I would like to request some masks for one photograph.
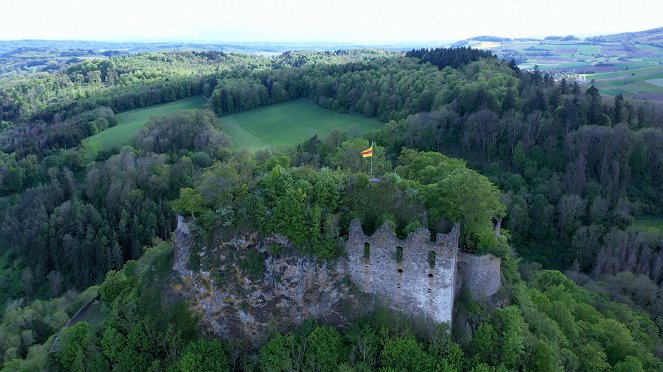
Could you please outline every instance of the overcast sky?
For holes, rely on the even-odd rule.
[[[451,0],[368,1],[356,0],[164,0],[0,0],[0,39],[53,39],[123,41],[323,41],[360,42],[447,41],[482,35],[517,37],[557,35],[590,35],[642,30],[663,26],[663,0],[556,0],[552,1],[532,0],[483,1]]]

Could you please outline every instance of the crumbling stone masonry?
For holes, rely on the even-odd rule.
[[[451,323],[455,294],[462,284],[472,297],[490,297],[500,289],[500,259],[492,255],[477,256],[459,251],[458,246],[460,226],[456,223],[448,234],[437,234],[435,241],[431,241],[429,229],[419,228],[403,240],[398,239],[387,224],[383,225],[370,237],[364,234],[359,219],[351,221],[346,248],[348,257],[347,270],[351,278],[364,292],[377,295],[388,300],[392,308],[411,314],[422,315],[440,323]]]
[[[349,236],[346,246],[348,257],[348,272],[352,279],[364,292],[374,294],[388,299],[394,308],[412,314],[422,314],[438,322],[451,322],[455,288],[455,271],[458,249],[459,227],[456,223],[449,234],[439,234],[434,242],[430,240],[430,231],[424,228],[417,229],[404,240],[399,240],[385,223],[370,238],[364,234],[359,220],[355,218],[350,225]]]
[[[419,228],[401,241],[386,223],[371,236],[366,236],[358,219],[352,221],[349,230],[348,239],[345,243],[347,258],[333,264],[293,253],[290,241],[273,233],[257,240],[256,234],[236,238],[207,248],[198,256],[214,258],[214,265],[192,271],[186,267],[191,251],[192,238],[185,219],[178,215],[173,265],[174,276],[171,288],[188,300],[190,309],[201,315],[201,324],[207,332],[225,338],[240,338],[259,344],[273,331],[273,321],[283,325],[300,324],[307,319],[317,319],[323,323],[338,326],[347,324],[358,312],[368,310],[377,303],[386,302],[395,310],[438,323],[451,323],[455,294],[461,289],[475,298],[490,297],[500,289],[500,259],[490,255],[478,256],[458,251],[460,227],[455,224],[448,234],[438,234],[432,242],[429,229]],[[250,249],[256,249],[264,257],[265,269],[261,277],[247,277],[236,266]],[[274,258],[267,248],[274,244],[284,247],[283,252]],[[374,296],[357,296],[354,286]],[[354,285],[344,279],[348,277]]]

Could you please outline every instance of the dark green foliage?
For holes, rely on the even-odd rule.
[[[646,311],[656,323],[660,330],[663,326],[663,289],[647,275],[635,275],[629,272],[622,272],[617,274],[603,276],[600,281],[591,282],[586,285],[589,289],[604,292],[612,299]],[[578,273],[570,273],[574,276]]]
[[[124,152],[101,163],[90,165],[80,181],[67,169],[49,171],[51,181],[46,185],[30,189],[13,200],[1,211],[5,225],[0,231],[0,236],[4,241],[3,252],[11,252],[30,266],[37,280],[43,282],[50,272],[60,272],[65,289],[71,286],[82,288],[101,281],[108,270],[118,268],[126,259],[137,258],[142,254],[142,248],[156,237],[167,238],[173,223],[164,198],[177,196],[169,188],[171,181],[170,166],[162,156],[150,155],[139,157],[130,152]]]
[[[428,257],[427,257],[429,265],[429,266],[431,269],[435,268],[436,262],[436,254],[434,251],[430,251],[429,253],[428,251]]]
[[[429,371],[433,369],[435,365],[435,359],[425,351],[422,345],[412,336],[402,337],[391,338],[386,341],[382,350],[380,360],[383,367],[399,371],[409,370],[410,371]]]
[[[403,247],[398,246],[396,247],[395,258],[396,262],[402,262],[403,258]]]
[[[219,82],[211,98],[212,105],[218,115],[250,110],[259,106],[270,103],[268,89],[257,80],[239,79],[224,79]]]
[[[309,349],[310,364],[317,366],[316,370],[325,371],[335,371],[338,365],[343,351],[342,346],[342,341],[340,333],[331,327],[321,326],[314,329],[307,337],[307,346]]]
[[[199,341],[190,344],[198,336],[197,321],[189,312],[187,305],[182,300],[165,302],[162,297],[170,271],[170,263],[172,255],[172,244],[161,242],[148,249],[140,260],[127,262],[122,271],[108,276],[101,286],[101,298],[107,308],[108,315],[101,329],[96,333],[84,322],[78,323],[67,329],[58,345],[56,359],[67,370],[77,370],[81,360],[86,370],[99,368],[91,366],[104,366],[101,370],[147,370],[153,368],[161,369],[176,363],[177,370],[187,371],[203,369],[212,370],[218,366],[227,368],[228,362],[224,348],[216,342]]]
[[[64,370],[71,371],[81,372],[91,369],[93,365],[98,368],[105,365],[97,360],[100,356],[95,344],[95,336],[90,325],[85,322],[80,322],[64,330],[61,336],[61,345],[56,354],[56,358],[59,364]],[[103,369],[108,369],[107,365]]]
[[[122,271],[109,270],[105,279],[99,288],[99,294],[102,301],[111,302],[121,293],[125,290],[125,286],[129,284],[125,279]]]
[[[246,257],[239,262],[239,266],[242,271],[249,277],[253,279],[258,279],[262,278],[265,268],[264,258],[258,250],[254,249],[249,249],[246,253]]]
[[[3,102],[1,119],[17,122],[30,120],[50,122],[60,118],[73,116],[93,106],[107,106],[117,112],[161,103],[200,94],[208,95],[214,83],[211,77],[217,63],[224,61],[230,64],[241,64],[244,58],[222,57],[202,55],[195,52],[182,52],[146,53],[132,56],[116,57],[109,59],[84,59],[72,58],[67,63],[67,68],[43,74],[28,75],[27,79],[21,76],[4,79],[0,97]]]
[[[538,271],[528,284],[517,280],[506,289],[512,293],[514,305],[494,310],[489,320],[477,324],[467,349],[473,360],[472,364],[484,363],[490,366],[503,366],[509,370],[520,369],[554,371],[562,368],[568,370],[607,370],[620,366],[643,364],[655,371],[663,367],[662,361],[654,355],[661,342],[658,332],[652,322],[642,315],[579,287],[561,273],[553,271]],[[467,316],[472,316],[468,310]]]
[[[474,49],[467,47],[462,47],[458,48],[441,48],[412,50],[406,53],[406,57],[418,58],[422,63],[430,63],[436,66],[440,69],[449,66],[453,68],[458,68],[470,62],[485,58],[495,58],[491,51],[485,50]]]
[[[95,134],[100,131],[114,126],[118,123],[113,111],[107,107],[100,107],[95,109],[83,112],[64,121],[48,125],[23,124],[0,132],[0,150],[7,152],[15,152],[22,156],[33,154],[41,156],[55,150],[75,147],[85,138]]]
[[[196,340],[187,345],[174,367],[174,371],[189,372],[203,372],[226,371],[230,370],[226,349],[219,341],[214,340],[210,341],[206,340]]]
[[[92,287],[82,293],[78,294],[73,291],[69,291],[60,297],[44,300],[38,300],[28,303],[13,301],[9,303],[0,319],[0,353],[3,357],[0,367],[1,371],[19,371],[40,370],[44,368],[49,350],[53,342],[53,337],[83,305],[94,299],[97,295],[97,287]],[[85,342],[89,337],[88,324],[84,324],[69,333],[74,343],[67,351],[66,363],[72,363],[81,348],[82,354],[95,352],[86,346]]]
[[[308,172],[304,169],[296,170],[285,169],[278,165],[260,181],[259,186],[265,196],[262,200],[264,207],[272,212],[260,224],[260,229],[267,232],[272,231],[285,235],[299,248],[325,258],[331,258],[339,255],[340,246],[328,221],[336,209],[339,201],[338,178],[329,172],[323,173],[316,173]]]
[[[215,128],[216,120],[212,112],[203,110],[192,110],[173,113],[165,116],[152,118],[133,141],[135,148],[146,152],[161,153],[176,153],[182,150],[198,151],[199,155],[202,151],[212,154],[224,147],[228,147],[228,141],[220,131]]]
[[[440,218],[461,223],[461,243],[466,250],[480,252],[491,252],[499,256],[504,256],[508,249],[505,241],[496,237],[493,231],[492,221],[502,217],[504,213],[504,207],[499,198],[499,190],[485,177],[467,168],[463,162],[434,152],[419,153],[408,150],[402,153],[397,171],[402,177],[414,181],[409,185],[420,193],[425,205],[429,209],[431,223],[436,223]]]
[[[384,223],[403,237],[421,226],[427,212],[431,217],[428,223],[435,231],[436,223],[446,217],[452,221],[460,221],[467,237],[465,248],[505,255],[506,243],[501,239],[496,239],[492,229],[492,218],[502,215],[503,206],[499,201],[497,191],[487,179],[467,169],[464,163],[438,154],[441,158],[437,158],[431,153],[406,152],[401,161],[404,165],[397,169],[402,175],[391,172],[389,164],[385,162],[380,179],[370,181],[365,173],[354,173],[344,169],[323,169],[319,171],[309,167],[290,167],[290,157],[283,154],[271,155],[256,165],[240,157],[233,157],[224,162],[218,162],[204,172],[195,189],[185,188],[181,190],[180,197],[171,204],[176,212],[194,215],[196,224],[207,234],[232,234],[257,228],[266,234],[274,232],[287,237],[297,250],[327,259],[338,257],[341,253],[339,237],[344,234],[352,218],[360,218],[364,232],[371,234]],[[426,162],[425,158],[430,158],[429,165],[438,167],[432,170],[423,169]],[[440,177],[440,183],[428,184],[436,174]],[[359,158],[360,146],[353,156]],[[472,203],[465,200],[470,195]]]
[[[290,371],[293,367],[293,362],[288,349],[288,344],[289,338],[280,334],[271,337],[269,341],[260,349],[260,360],[262,369],[266,371]]]
[[[368,322],[358,322],[341,331],[307,324],[286,334],[276,334],[260,349],[259,366],[265,370],[616,370],[661,370],[660,305],[663,258],[660,237],[626,230],[638,213],[663,214],[662,115],[653,107],[620,98],[605,103],[594,86],[583,92],[578,84],[558,83],[538,69],[528,72],[472,49],[410,51],[410,58],[371,51],[295,52],[272,58],[198,52],[152,53],[128,57],[70,62],[41,75],[0,81],[0,147],[12,154],[0,153],[0,301],[24,297],[26,302],[8,301],[0,325],[0,349],[4,368],[11,370],[44,370],[49,337],[65,323],[75,303],[71,294],[42,303],[34,298],[59,296],[68,289],[102,282],[98,293],[108,312],[102,328],[78,323],[66,330],[50,367],[77,370],[223,370],[231,365],[224,345],[213,341],[197,341],[197,326],[185,303],[164,295],[165,278],[170,274],[170,245],[143,250],[157,236],[168,240],[175,222],[171,210],[195,216],[193,227],[198,243],[191,251],[195,270],[201,249],[214,239],[254,232],[278,233],[289,239],[297,251],[328,259],[342,255],[340,243],[351,218],[359,217],[367,234],[385,223],[403,237],[421,225],[440,233],[460,221],[463,249],[503,255],[504,308],[489,308],[459,300],[460,336],[443,333],[432,339],[416,338],[406,323],[377,314]],[[325,108],[379,118],[390,123],[369,138],[352,138],[352,133],[332,132],[327,139],[314,138],[280,154],[229,154],[209,111],[181,113],[152,121],[134,144],[138,149],[100,155],[99,162],[87,162],[79,151],[69,149],[86,137],[116,124],[114,113],[202,93],[211,98],[210,106],[218,115],[304,97]],[[530,283],[521,282],[505,243],[508,236],[519,254],[546,267],[573,268],[569,275],[617,300],[646,311],[657,321],[607,300],[605,295],[584,290],[556,271],[521,270]],[[265,269],[262,254],[251,249],[239,265],[248,276],[259,277]],[[368,178],[368,162],[357,154],[375,140],[374,172],[379,182]],[[503,217],[503,238],[496,237],[491,226]],[[233,357],[233,367],[249,369],[254,366]],[[245,361],[259,357],[243,350]]]
[[[190,188],[181,188],[179,198],[174,201],[171,207],[173,211],[179,214],[192,216],[197,215],[205,211],[202,196],[194,190]]]
[[[424,210],[423,204],[419,197],[409,189],[407,183],[403,182],[400,177],[392,173],[384,176],[380,182],[369,182],[368,178],[362,174],[356,175],[349,180],[342,202],[342,209],[348,212],[342,215],[341,223],[344,227],[348,226],[352,217],[360,218],[365,233],[371,234],[384,223],[388,223],[398,233],[404,232],[407,225],[420,218]]]

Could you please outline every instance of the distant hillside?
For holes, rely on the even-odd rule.
[[[203,50],[246,53],[282,53],[288,51],[303,50],[326,51],[333,51],[341,49],[357,49],[372,48],[389,50],[404,51],[414,48],[430,47],[432,43],[427,41],[400,43],[401,42],[385,43],[324,42],[201,42],[110,42],[67,40],[0,40],[0,58],[21,57],[20,54],[28,52],[43,52],[57,53],[73,51],[75,56],[90,55],[103,55],[132,54],[159,51],[184,50]]]
[[[645,44],[663,47],[663,26],[658,28],[635,32],[631,32],[585,38],[587,39],[585,40],[599,43],[604,42],[621,42],[627,44]]]
[[[512,41],[512,39],[511,38],[507,38],[495,36],[489,36],[485,35],[483,36],[478,36],[470,38],[469,40],[477,41],[492,42],[505,42]]]
[[[552,41],[574,41],[579,40],[579,38],[573,35],[568,35],[566,36],[547,36],[543,39],[545,40]]]

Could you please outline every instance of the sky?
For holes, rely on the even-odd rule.
[[[505,1],[439,0],[378,1],[346,0],[100,0],[0,0],[0,40],[35,39],[121,41],[277,42],[311,42],[393,43],[417,41],[452,41],[479,35],[490,35],[506,37],[539,37],[551,35],[569,35],[584,36],[643,30],[663,26],[663,0],[509,0]]]

